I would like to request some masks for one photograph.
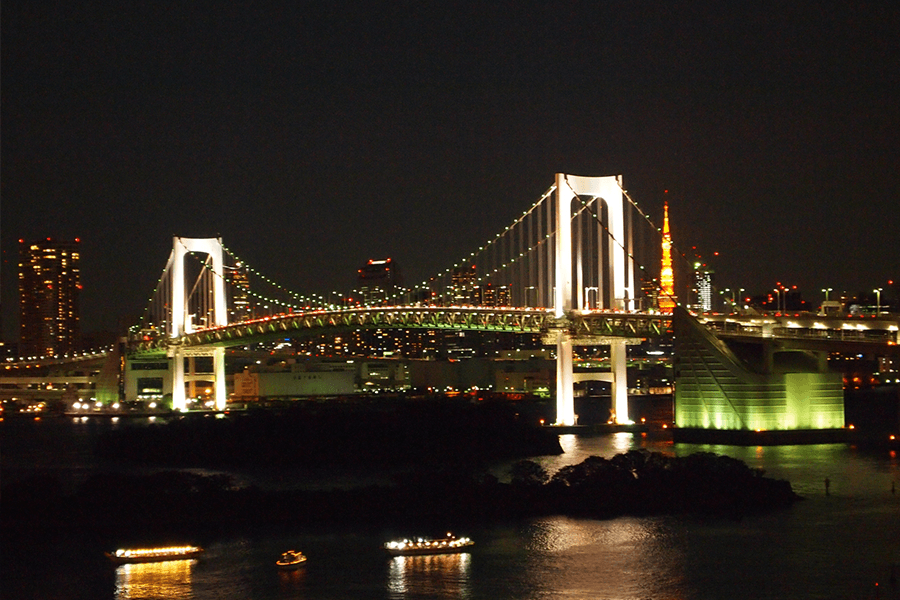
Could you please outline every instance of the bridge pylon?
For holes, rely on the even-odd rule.
[[[213,325],[224,326],[228,324],[224,276],[224,252],[221,238],[186,238],[175,236],[173,240],[173,252],[171,260],[172,292],[171,300],[172,314],[169,333],[170,338],[179,338],[194,331],[194,327],[189,311],[189,302],[185,279],[185,258],[190,251],[209,255],[213,275],[210,279],[213,304]],[[174,410],[184,410],[187,406],[185,383],[184,360],[190,356],[196,356],[197,352],[189,353],[179,346],[171,346],[168,354],[173,362],[172,392],[173,406]],[[216,348],[203,354],[213,356],[214,393],[216,410],[225,410],[226,399],[224,348]]]
[[[626,202],[623,191],[621,176],[586,177],[556,173],[556,257],[554,300],[555,317],[562,322],[574,311],[583,309],[586,299],[576,284],[582,280],[582,262],[573,249],[572,223],[572,201],[579,196],[589,196],[598,201],[606,203],[608,218],[607,228],[612,238],[607,252],[610,281],[604,296],[611,299],[612,309],[631,310],[634,299],[633,275],[634,271],[630,256],[629,240],[626,236]],[[555,332],[557,351],[557,414],[556,425],[576,425],[574,406],[573,341],[568,327],[560,326]],[[611,341],[611,355],[614,422],[622,424],[629,423],[626,366],[626,339]]]

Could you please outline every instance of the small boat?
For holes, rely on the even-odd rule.
[[[282,570],[294,570],[305,564],[307,558],[301,551],[290,550],[283,553],[280,558],[276,562],[277,567]]]
[[[388,542],[384,545],[385,550],[392,556],[408,556],[458,553],[467,552],[474,543],[471,539],[466,537],[460,538],[448,533],[446,537],[433,539],[429,538],[417,538],[413,540],[406,539]]]
[[[203,552],[202,548],[194,546],[180,546],[178,547],[167,547],[135,549],[119,549],[114,553],[105,553],[110,560],[117,564],[162,562],[167,561],[192,559],[197,557]]]

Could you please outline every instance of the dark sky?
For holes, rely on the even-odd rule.
[[[765,291],[778,281],[800,287],[809,299],[820,300],[820,288],[868,290],[900,277],[900,9],[896,2],[581,2],[284,2],[43,2],[8,0],[2,5],[2,175],[3,337],[15,339],[17,239],[82,238],[83,312],[85,330],[111,329],[141,313],[169,255],[173,236],[217,236],[251,265],[292,290],[316,292],[350,289],[356,269],[368,258],[392,257],[402,266],[408,283],[416,283],[456,262],[505,227],[549,187],[556,172],[590,175],[622,174],[631,196],[659,221],[667,188],[676,247],[720,254],[714,265],[720,286]]]

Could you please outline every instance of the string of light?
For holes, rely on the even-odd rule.
[[[429,283],[447,275],[451,275],[465,263],[490,248],[512,229],[520,224],[546,200],[556,189],[555,184],[550,186],[538,200],[528,209],[486,243],[462,259],[413,288],[408,288],[391,296],[387,300],[395,300],[412,291],[420,289],[430,289]],[[551,238],[555,232],[550,232],[541,240],[527,250],[521,253],[510,261],[494,269],[491,273],[484,275],[479,275],[474,282],[481,283],[498,271],[507,267],[518,258],[523,258],[537,246]]]
[[[588,212],[609,236],[637,266],[641,271],[646,273],[647,269],[643,263],[641,263],[635,255],[627,249],[625,245],[611,232],[606,224],[602,220],[598,213],[592,212]],[[588,205],[581,196],[576,193],[569,183],[567,178],[566,182],[573,194],[583,204],[579,212],[590,209]],[[637,205],[626,193],[627,192],[619,186],[625,196],[634,207],[643,215]],[[658,292],[664,292],[659,284],[657,283]],[[591,196],[591,202],[599,198],[595,196]]]

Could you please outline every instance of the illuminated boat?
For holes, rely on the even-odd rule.
[[[466,537],[460,538],[448,533],[446,537],[434,539],[428,538],[417,538],[413,540],[406,539],[388,542],[384,545],[385,550],[392,556],[408,556],[457,553],[467,552],[474,543],[471,539]]]
[[[178,547],[168,547],[137,549],[119,549],[114,553],[105,553],[110,560],[117,564],[162,562],[167,561],[192,559],[197,557],[203,552],[203,548],[192,546],[180,546]]]
[[[281,555],[278,561],[276,561],[276,566],[282,570],[295,570],[304,565],[307,560],[307,558],[301,551],[289,550]]]

